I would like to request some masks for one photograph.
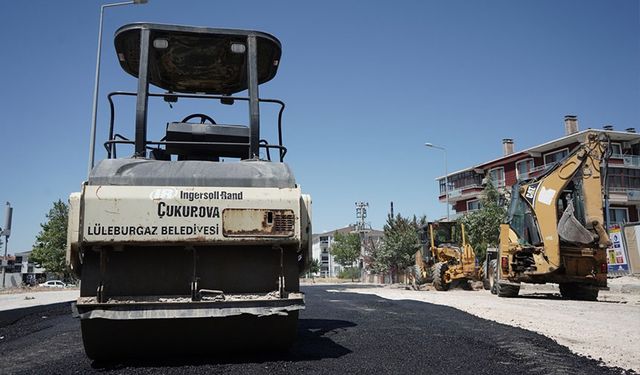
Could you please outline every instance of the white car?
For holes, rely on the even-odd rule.
[[[59,288],[65,288],[66,286],[66,284],[59,280],[50,280],[43,283],[39,284],[40,287]]]

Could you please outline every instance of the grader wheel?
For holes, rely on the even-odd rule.
[[[450,284],[446,280],[446,272],[448,269],[447,263],[443,262],[438,262],[433,267],[433,284],[434,288],[438,291],[445,291],[449,289]]]
[[[489,286],[488,290],[489,289],[492,294],[497,294],[495,281],[496,279],[497,261],[498,260],[494,259],[489,262],[488,270],[488,274],[486,276]]]

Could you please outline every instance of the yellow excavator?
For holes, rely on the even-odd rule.
[[[515,184],[512,189],[507,223],[500,226],[500,240],[497,257],[490,262],[493,273],[492,292],[501,297],[513,297],[518,295],[521,283],[558,283],[563,298],[581,300],[597,300],[598,291],[607,287],[607,269],[606,250],[611,241],[604,227],[601,167],[606,180],[607,157],[610,153],[606,133],[592,132],[585,133],[585,139],[571,154],[538,177]]]
[[[435,289],[439,291],[447,291],[454,282],[460,282],[464,288],[468,286],[468,281],[476,277],[477,273],[475,261],[475,253],[467,238],[463,224],[455,222],[429,222],[420,229],[422,248],[416,252],[415,258],[416,262],[414,276],[416,284],[432,281]]]

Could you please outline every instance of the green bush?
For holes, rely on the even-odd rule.
[[[356,267],[348,267],[339,272],[339,273],[338,277],[342,279],[350,279],[353,281],[360,278],[360,269]]]

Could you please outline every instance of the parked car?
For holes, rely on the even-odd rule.
[[[39,284],[40,287],[59,288],[65,288],[66,286],[67,285],[63,282],[59,280],[50,280],[43,283]]]

